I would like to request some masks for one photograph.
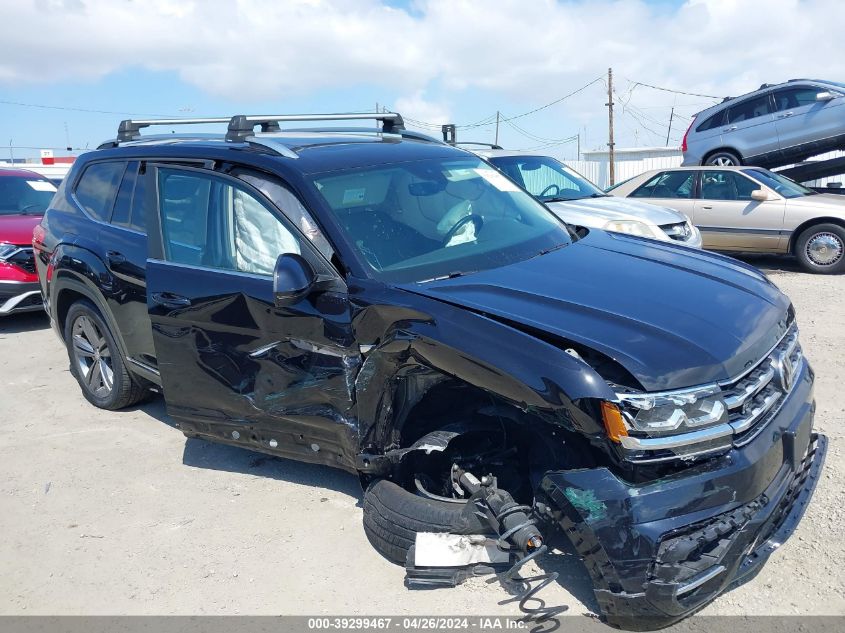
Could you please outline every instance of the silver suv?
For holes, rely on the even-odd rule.
[[[776,85],[765,84],[758,90],[736,98],[729,98],[695,116],[683,139],[684,166],[710,165],[729,166],[746,164],[771,167],[797,162],[824,152],[845,148],[845,83],[822,80],[797,79]]]

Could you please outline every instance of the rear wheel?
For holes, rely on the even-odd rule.
[[[803,231],[795,242],[794,252],[803,268],[809,272],[825,274],[845,273],[845,228],[835,224],[824,223],[812,226]]]
[[[740,166],[742,162],[739,156],[732,152],[725,150],[719,150],[708,156],[705,161],[705,165],[718,166]]]
[[[136,403],[145,397],[147,390],[137,383],[129,373],[112,334],[94,305],[88,301],[83,300],[75,303],[70,307],[66,318],[64,335],[70,362],[70,371],[79,384],[85,398],[97,407],[110,410],[120,409]]]

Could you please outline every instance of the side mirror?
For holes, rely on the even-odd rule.
[[[767,192],[763,189],[759,189],[751,192],[751,196],[752,200],[760,202],[764,202],[769,200],[769,196]]]
[[[295,303],[303,298],[310,292],[316,281],[316,275],[310,265],[300,254],[287,253],[279,256],[276,261],[273,276],[273,288],[274,300],[276,307],[283,307]]]
[[[816,101],[829,101],[835,98],[837,95],[828,91],[824,91],[816,94]]]

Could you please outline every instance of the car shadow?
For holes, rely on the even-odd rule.
[[[0,317],[0,334],[13,334],[46,329],[50,327],[50,321],[45,312],[41,311],[33,311],[7,315]]]
[[[356,499],[358,507],[363,506],[363,492],[358,478],[352,474],[326,466],[302,462],[264,454],[244,448],[193,438],[186,438],[183,451],[182,463],[188,467],[252,475],[307,486],[327,488]],[[600,610],[593,591],[593,585],[585,566],[567,538],[559,533],[549,534],[550,552],[534,561],[541,574],[557,573],[556,583],[568,592],[596,617],[600,616]],[[163,396],[157,396],[128,410],[139,410],[169,426],[178,430],[178,423],[168,416]],[[522,593],[516,583],[505,581],[503,573],[490,580],[497,581],[512,597],[508,602]],[[540,604],[532,599],[527,606],[535,608]],[[541,600],[547,597],[542,589],[536,596]],[[549,602],[548,607],[560,606]],[[530,575],[527,570],[523,575]]]
[[[795,257],[790,255],[758,254],[732,254],[731,256],[757,268],[768,275],[774,275],[786,273],[805,272],[801,267]]]
[[[571,594],[576,599],[595,617],[600,617],[601,611],[593,590],[593,583],[583,562],[568,539],[562,534],[556,533],[551,540],[547,540],[551,547],[549,552],[535,561],[542,574],[548,574],[557,573],[556,583]],[[544,596],[542,590],[537,593],[537,598],[542,600]],[[552,602],[544,606],[551,607],[560,606]],[[532,604],[533,600],[526,606],[537,607],[537,603]],[[535,582],[532,586],[539,584]],[[505,589],[510,591],[506,585]],[[524,575],[528,576],[527,571]]]
[[[363,493],[358,478],[351,474],[328,466],[313,464],[267,455],[243,448],[208,441],[196,438],[186,438],[183,454],[183,464],[187,466],[264,477],[305,486],[331,489],[356,499],[358,505],[362,505]]]
[[[356,499],[359,506],[362,504],[363,492],[357,477],[338,469],[327,466],[302,462],[264,454],[245,448],[212,442],[197,438],[186,438],[182,459],[183,464],[190,467],[265,477],[296,484],[326,488],[331,489]],[[179,431],[179,424],[167,414],[164,398],[157,394],[149,400],[126,410],[138,410]]]

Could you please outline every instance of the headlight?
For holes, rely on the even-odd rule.
[[[656,394],[617,394],[622,405],[623,416],[632,430],[639,431],[651,437],[675,434],[698,430],[727,422],[729,415],[721,390],[716,384],[707,386]]]
[[[604,225],[604,230],[628,234],[655,239],[660,239],[660,237],[648,224],[634,220],[626,220],[622,221],[610,221]]]
[[[0,243],[0,261],[4,261],[10,256],[17,252],[20,248],[19,246],[12,244],[4,243]]]

